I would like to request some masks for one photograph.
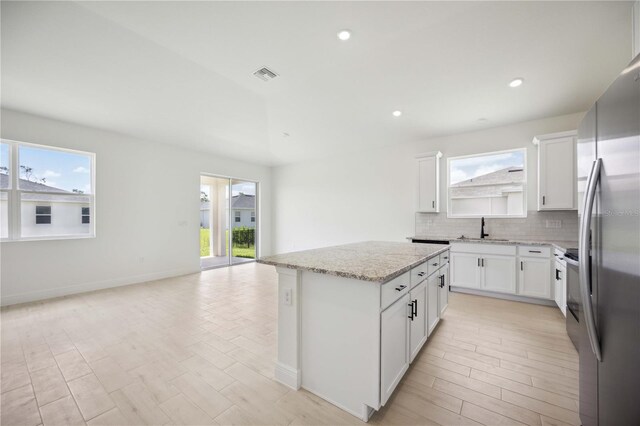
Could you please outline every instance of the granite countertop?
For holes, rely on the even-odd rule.
[[[445,251],[450,247],[446,245],[370,241],[303,251],[261,257],[256,261],[259,263],[332,275],[366,281],[383,283],[396,277],[428,259]]]
[[[455,237],[447,236],[440,236],[436,235],[422,236],[416,235],[418,236],[407,237],[408,240],[412,240],[416,239],[421,240],[439,240],[463,243],[499,244],[506,245],[550,245],[564,252],[570,248],[578,248],[578,240],[571,241],[555,240],[539,240],[517,239],[495,239],[487,238],[483,239],[477,238],[471,238],[459,239],[459,236]]]

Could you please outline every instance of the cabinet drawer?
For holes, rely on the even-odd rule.
[[[427,261],[411,269],[411,275],[410,280],[412,288],[416,286],[421,282],[426,279],[429,274],[428,267],[429,261]]]
[[[519,256],[549,258],[551,254],[551,250],[550,247],[544,246],[518,246],[518,252]]]
[[[382,285],[381,294],[381,309],[384,309],[390,305],[399,298],[408,293],[410,288],[410,272],[407,272]]]
[[[440,265],[443,266],[449,262],[450,257],[450,253],[447,249],[447,251],[441,254],[440,255]]]
[[[436,256],[426,261],[428,262],[426,262],[428,265],[428,275],[430,275],[437,271],[440,267],[441,265],[440,260],[440,256]]]

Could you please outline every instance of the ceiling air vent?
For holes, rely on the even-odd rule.
[[[268,81],[273,79],[277,77],[279,75],[278,74],[271,70],[265,67],[262,68],[254,72],[253,75],[260,79],[264,81]]]

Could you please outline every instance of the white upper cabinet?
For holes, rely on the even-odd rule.
[[[439,164],[442,153],[438,151],[436,152],[422,154],[416,157],[418,168],[418,212],[439,212],[439,181],[440,169]]]
[[[571,210],[577,208],[576,179],[576,130],[558,133],[536,136],[532,142],[538,146],[538,210]]]

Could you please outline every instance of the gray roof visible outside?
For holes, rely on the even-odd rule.
[[[255,209],[255,195],[249,195],[242,193],[238,194],[240,195],[232,196],[231,207],[233,209]]]
[[[462,187],[497,184],[522,183],[524,179],[524,172],[522,167],[509,167],[482,175],[451,185],[451,187]]]
[[[509,167],[470,179],[451,185],[450,190],[450,194],[451,198],[468,198],[491,197],[499,197],[504,196],[505,192],[522,192],[522,184],[524,180],[524,172],[522,167]]]
[[[26,191],[36,191],[39,193],[22,193],[22,200],[29,201],[44,201],[89,203],[92,198],[88,195],[78,194],[58,188],[20,178],[19,181],[19,189]],[[0,172],[0,188],[5,189],[9,187],[9,175]]]

